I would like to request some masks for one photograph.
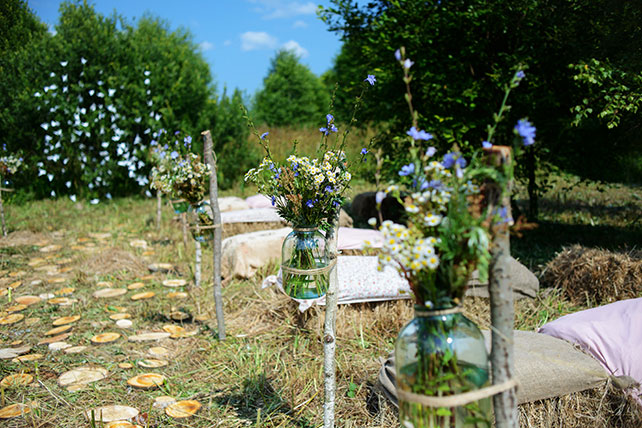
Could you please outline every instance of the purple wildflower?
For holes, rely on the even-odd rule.
[[[397,173],[401,176],[407,176],[413,174],[415,170],[415,166],[414,163],[410,163],[410,164],[402,166],[401,170]]]
[[[366,79],[363,80],[366,81],[372,86],[374,86],[376,79],[374,75],[372,75],[368,74]]]
[[[482,142],[482,146],[484,149],[488,149],[492,148],[493,145],[489,142],[485,140]]]
[[[261,134],[260,138],[261,140],[265,140],[265,139],[269,134],[269,132],[264,132],[266,133]]]
[[[517,124],[514,128],[514,130],[518,135],[522,137],[524,147],[525,146],[529,146],[533,144],[535,139],[536,129],[528,120],[524,119],[520,119]]]
[[[422,140],[426,141],[431,139],[434,137],[429,133],[428,132],[421,130],[417,130],[414,126],[410,128],[410,130],[406,133],[410,136],[415,140]]]

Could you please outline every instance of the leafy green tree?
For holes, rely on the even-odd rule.
[[[268,73],[264,80],[262,89],[256,94],[253,111],[257,122],[264,122],[270,126],[301,125],[319,122],[326,115],[330,99],[329,92],[318,77],[312,73],[308,67],[300,63],[296,54],[289,50],[280,50],[272,60]]]
[[[39,20],[29,8],[26,1],[22,0],[0,0],[0,56],[6,55],[10,52],[18,50],[35,40],[43,38],[47,31],[46,25],[39,21]]]
[[[574,80],[568,64],[587,64],[593,59],[610,64],[616,72],[613,76],[636,75],[642,67],[642,9],[637,2],[624,2],[613,0],[572,0],[567,1],[509,0],[490,2],[479,0],[418,1],[374,0],[360,6],[354,0],[334,0],[320,15],[331,30],[341,35],[344,45],[326,82],[334,79],[343,88],[354,91],[362,75],[373,70],[377,77],[377,87],[363,108],[367,118],[389,124],[389,135],[398,135],[407,129],[409,118],[403,97],[404,87],[400,69],[393,55],[402,45],[413,62],[412,69],[413,104],[419,113],[420,127],[436,134],[435,143],[444,149],[456,141],[462,149],[478,147],[483,139],[493,111],[501,101],[501,86],[520,63],[527,65],[526,78],[512,102],[512,108],[495,143],[503,143],[501,136],[508,136],[517,118],[528,116],[538,129],[533,156],[585,174],[586,158],[601,159],[591,170],[604,173],[604,159],[614,159],[613,154],[634,150],[641,138],[627,139],[634,122],[619,127],[617,135],[610,134],[604,125],[588,121],[579,128],[571,127],[577,112],[570,110],[585,100],[593,100],[582,81]],[[394,165],[403,162],[397,142],[392,137],[379,139],[388,153],[395,153]],[[629,78],[626,84],[636,84],[626,93],[639,94],[639,82]],[[608,92],[623,79],[614,79],[605,83],[604,89]],[[337,98],[337,112],[351,108]],[[639,111],[630,110],[627,116],[639,119]],[[619,140],[617,147],[604,142]]]

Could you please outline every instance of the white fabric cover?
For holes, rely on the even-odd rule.
[[[285,220],[280,217],[274,208],[258,208],[254,209],[248,209],[235,211],[221,212],[221,219],[222,223],[244,223],[267,222],[281,222],[285,224]]]
[[[258,194],[246,198],[245,200],[248,205],[250,209],[263,208],[273,208],[270,198],[264,195]]]
[[[377,270],[378,261],[376,256],[339,256],[337,261],[338,277],[338,303],[343,304],[406,299],[411,297],[409,285],[393,268],[387,267],[381,271]],[[325,296],[318,299],[292,299],[299,303],[299,310],[303,312],[315,304],[325,305]],[[263,283],[263,288],[275,285],[283,292],[281,270],[277,276],[272,275],[266,278]]]
[[[238,197],[230,196],[232,197],[218,197],[219,210],[222,212],[242,210],[251,209],[247,202],[243,199]]]

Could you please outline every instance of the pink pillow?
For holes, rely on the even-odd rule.
[[[642,298],[620,301],[604,306],[586,310],[564,316],[541,327],[539,332],[565,340],[578,345],[593,356],[614,376],[629,376],[642,384],[642,307]],[[642,405],[642,390],[638,389],[632,393]]]

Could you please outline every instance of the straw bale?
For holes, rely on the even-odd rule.
[[[576,304],[600,305],[620,300],[642,296],[642,252],[613,252],[601,249],[589,248],[575,245],[563,249],[553,260],[548,263],[543,274],[542,282],[547,286],[558,287],[562,289],[566,297]]]

